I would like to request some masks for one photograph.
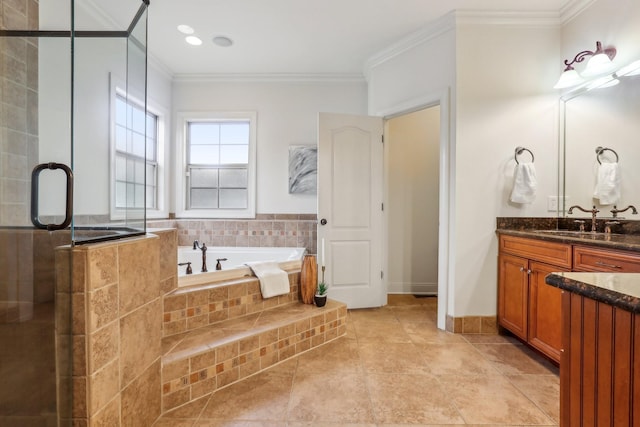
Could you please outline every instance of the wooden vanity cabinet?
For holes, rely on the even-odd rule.
[[[576,245],[573,249],[573,271],[592,272],[609,272],[636,273],[640,273],[640,254],[624,251],[605,249]]]
[[[563,294],[563,349],[560,374],[560,427],[601,426],[628,427],[640,425],[640,315],[566,290]]]
[[[570,245],[512,236],[500,235],[498,291],[498,324],[557,362],[560,362],[561,334],[561,291],[545,283],[545,278],[550,272],[571,271],[572,250]]]

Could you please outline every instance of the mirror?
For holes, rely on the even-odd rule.
[[[619,78],[620,83],[614,86],[592,84],[592,89],[583,88],[562,97],[560,105],[561,115],[561,126],[560,191],[560,216],[566,216],[566,212],[571,205],[579,205],[589,210],[594,205],[600,210],[599,217],[612,217],[610,211],[616,204],[619,210],[631,204],[640,208],[640,75],[626,75]],[[619,197],[609,194],[615,201],[594,197],[599,169],[603,173],[617,172],[619,179]],[[629,219],[640,219],[625,212],[619,216]],[[617,161],[618,165],[614,167],[604,164]],[[599,155],[596,151],[597,147],[603,147]]]

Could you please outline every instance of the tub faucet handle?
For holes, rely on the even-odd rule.
[[[192,274],[192,271],[191,262],[185,262],[181,263],[178,263],[178,266],[182,266],[187,265],[186,272],[186,274]]]
[[[223,261],[227,261],[227,258],[220,258],[215,260],[217,261],[216,265],[216,270],[222,270],[222,266],[220,262]]]

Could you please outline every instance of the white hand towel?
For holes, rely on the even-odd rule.
[[[597,179],[594,193],[594,197],[599,199],[601,205],[609,205],[617,203],[620,197],[620,177],[618,163],[601,163],[598,168]]]
[[[533,163],[521,163],[516,165],[514,177],[514,183],[510,199],[513,203],[531,203],[535,200],[536,194],[537,184],[535,167]]]
[[[252,270],[259,279],[260,283],[261,292],[264,299],[289,293],[290,290],[288,274],[284,270],[280,269],[277,263],[273,261],[262,261],[260,262],[254,262],[246,263]]]

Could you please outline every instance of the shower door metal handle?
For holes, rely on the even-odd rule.
[[[33,169],[31,179],[31,221],[34,226],[39,229],[45,229],[51,231],[65,229],[70,225],[72,219],[73,205],[73,172],[67,165],[59,163],[49,162],[51,163],[43,163],[38,165]],[[53,170],[62,169],[66,176],[66,196],[65,219],[61,224],[42,224],[39,219],[39,204],[38,200],[39,192],[39,175],[44,169]]]

